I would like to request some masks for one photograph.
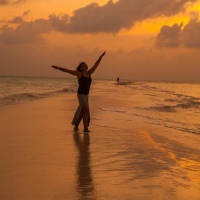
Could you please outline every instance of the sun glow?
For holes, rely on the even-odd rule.
[[[183,25],[187,24],[190,20],[190,17],[186,16],[182,14],[180,15],[175,16],[177,17],[170,18],[164,17],[152,19],[149,19],[139,23],[137,23],[129,30],[124,30],[119,34],[136,35],[154,35],[160,32],[160,30],[163,26],[168,25],[166,26],[171,26],[175,24],[176,23],[178,24],[183,23]]]
[[[189,8],[189,11],[198,11],[196,12],[200,11],[200,2],[199,2],[195,4]]]

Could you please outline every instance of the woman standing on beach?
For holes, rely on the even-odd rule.
[[[89,132],[89,128],[88,130],[90,119],[90,115],[89,108],[88,97],[92,80],[91,75],[92,75],[99,65],[103,57],[106,54],[106,50],[97,60],[92,68],[88,70],[88,67],[86,63],[85,62],[81,62],[78,66],[76,70],[71,70],[64,68],[63,68],[56,66],[50,66],[54,68],[73,75],[76,76],[77,76],[79,86],[78,89],[77,93],[79,104],[79,105],[75,113],[72,123],[73,126],[74,124],[74,129],[75,131],[78,130],[78,126],[83,118],[84,132]]]

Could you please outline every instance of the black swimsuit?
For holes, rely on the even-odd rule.
[[[92,80],[90,73],[89,72],[89,77],[85,77],[82,73],[81,76],[80,80],[79,78],[78,81],[79,85],[78,90],[78,94],[81,94],[88,95],[90,90],[90,87]]]

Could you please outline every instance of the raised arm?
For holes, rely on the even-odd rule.
[[[70,70],[65,68],[63,68],[56,66],[52,65],[51,67],[55,69],[57,69],[64,72],[71,74],[75,76],[79,76],[79,74],[80,72],[74,70]]]
[[[94,73],[94,72],[97,68],[101,61],[103,57],[106,53],[106,51],[104,52],[103,53],[98,59],[95,63],[93,67],[90,69],[89,70],[90,74]]]

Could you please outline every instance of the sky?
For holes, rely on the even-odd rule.
[[[13,76],[65,77],[72,76],[49,67],[55,65],[66,68],[75,70],[78,64],[83,61],[87,63],[90,69],[102,53],[106,50],[107,53],[94,75],[95,78],[112,79],[119,77],[122,79],[141,80],[170,81],[179,81],[200,82],[200,19],[199,15],[200,11],[200,0],[97,0],[77,0],[75,1],[67,0],[0,0],[0,75]]]

